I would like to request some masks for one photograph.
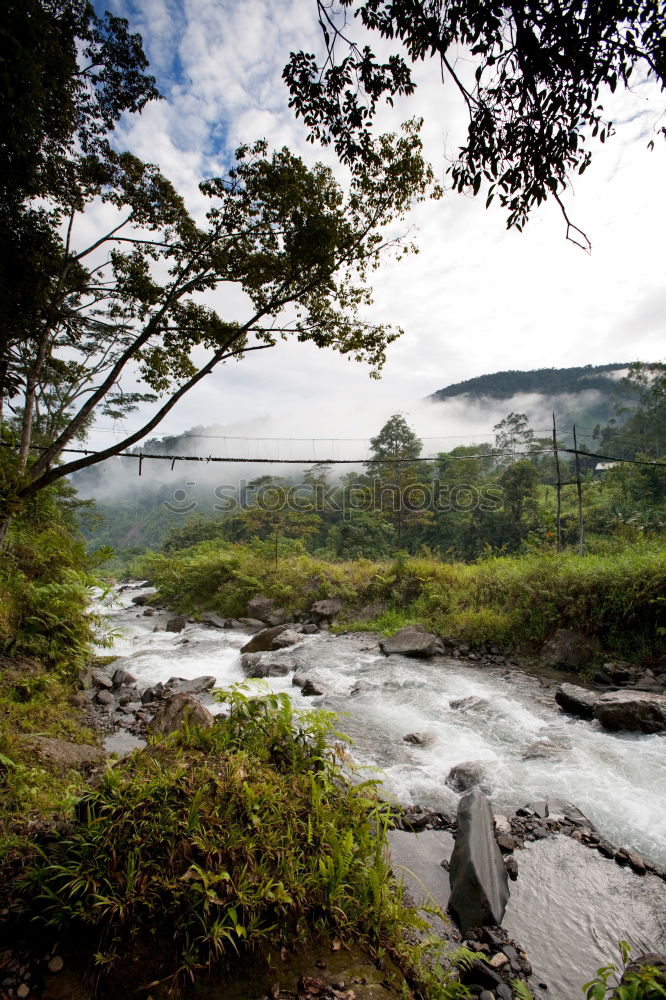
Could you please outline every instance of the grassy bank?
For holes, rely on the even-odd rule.
[[[351,783],[340,764],[343,753],[331,740],[333,717],[321,711],[296,715],[287,696],[250,697],[238,690],[226,694],[227,717],[206,730],[183,730],[118,763],[78,803],[72,833],[48,847],[22,881],[23,915],[56,926],[61,940],[74,939],[94,960],[101,978],[101,996],[133,995],[139,983],[156,998],[215,969],[233,975],[238,956],[282,947],[296,951],[313,938],[361,944],[376,955],[391,954],[416,977],[417,994],[447,1000],[466,994],[445,974],[427,972],[405,932],[423,926],[415,911],[405,906],[389,869],[384,832],[388,816],[375,794],[375,782]]]
[[[405,624],[419,622],[442,636],[477,646],[485,642],[526,654],[534,653],[557,628],[575,628],[598,637],[605,654],[631,659],[663,655],[666,650],[666,549],[657,543],[628,547],[615,552],[581,557],[571,552],[493,558],[472,564],[443,562],[433,558],[400,558],[391,562],[324,562],[296,551],[279,559],[276,567],[273,548],[266,543],[235,544],[213,541],[165,555],[152,553],[136,561],[133,572],[152,579],[171,606],[190,613],[209,610],[228,616],[242,615],[248,599],[259,592],[274,599],[290,612],[306,610],[314,600],[335,596],[345,600],[345,617],[356,626],[391,632]]]

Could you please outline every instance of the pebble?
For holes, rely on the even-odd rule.
[[[48,970],[53,973],[60,972],[64,966],[64,962],[61,956],[56,955],[48,962]]]
[[[18,988],[16,992],[16,996],[22,1000],[28,997],[30,993],[30,988],[27,984],[23,983]]]

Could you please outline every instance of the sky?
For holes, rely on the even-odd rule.
[[[656,139],[653,153],[646,151],[664,103],[646,82],[614,97],[613,115],[618,135],[594,151],[593,164],[565,198],[569,214],[592,240],[590,256],[566,241],[564,222],[554,202],[536,211],[524,232],[507,231],[501,208],[484,209],[485,200],[449,192],[440,200],[415,207],[408,224],[421,253],[398,262],[387,262],[372,278],[375,302],[371,319],[404,327],[404,336],[391,346],[381,382],[369,378],[368,368],[307,344],[287,343],[217,370],[171,411],[157,433],[174,434],[196,425],[243,429],[247,435],[368,439],[396,411],[402,412],[422,436],[484,436],[498,415],[466,411],[464,404],[432,407],[423,398],[447,384],[501,370],[663,359],[666,309],[666,200],[663,195],[666,172],[666,142]],[[121,123],[116,142],[161,167],[196,213],[203,207],[197,187],[200,179],[225,172],[237,144],[264,137],[275,147],[286,145],[310,163],[324,159],[345,180],[331,152],[306,142],[306,129],[289,108],[282,70],[291,50],[321,51],[314,0],[106,0],[103,6],[129,19],[131,29],[139,32],[164,99]],[[416,68],[417,94],[381,112],[379,126],[393,130],[407,117],[423,115],[425,149],[439,179],[446,183],[447,160],[465,137],[464,116],[452,84],[442,86],[438,66],[426,63]],[[91,447],[104,447],[141,424],[142,410],[118,425],[102,417],[88,439]],[[242,305],[237,298],[216,303],[234,319]]]

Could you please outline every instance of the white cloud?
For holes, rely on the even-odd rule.
[[[482,201],[448,193],[440,203],[417,206],[410,220],[418,230],[419,255],[383,267],[373,280],[376,293],[372,318],[404,327],[406,336],[391,347],[383,381],[376,384],[360,367],[308,345],[283,345],[214,374],[172,412],[164,426],[171,432],[199,423],[226,423],[263,413],[275,415],[276,427],[288,411],[288,427],[315,427],[321,436],[355,427],[358,437],[374,433],[391,412],[419,407],[417,400],[447,384],[490,371],[658,358],[663,352],[664,261],[666,145],[657,138],[653,154],[644,150],[657,119],[654,88],[641,82],[631,92],[614,95],[614,117],[621,125],[617,136],[595,151],[593,164],[566,199],[570,215],[590,236],[594,250],[589,257],[564,240],[564,224],[556,205],[548,203],[536,213],[523,234],[506,231],[503,213],[494,205],[486,212]],[[293,117],[281,73],[291,49],[320,47],[314,0],[292,0],[278,5],[267,0],[149,0],[140,4],[119,0],[111,6],[141,32],[159,85],[168,98],[122,126],[122,137],[138,154],[159,164],[197,212],[204,206],[196,188],[200,177],[223,171],[236,144],[266,135],[277,146],[287,144],[310,162],[318,158],[333,164],[332,153],[307,143],[303,125]],[[395,127],[402,118],[423,114],[426,147],[440,176],[464,134],[464,114],[452,85],[442,86],[438,67],[431,63],[417,68],[418,94],[379,115],[382,127]],[[215,302],[237,316],[240,299],[218,294]]]

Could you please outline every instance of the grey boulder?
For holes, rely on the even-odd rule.
[[[600,653],[600,645],[596,637],[569,629],[560,629],[555,632],[553,636],[544,643],[541,653],[541,659],[546,665],[573,671],[579,671],[588,665]]]
[[[213,725],[214,717],[193,695],[183,692],[171,695],[158,710],[148,726],[151,732],[158,735],[166,735],[186,725],[207,728]]]
[[[459,802],[457,818],[457,835],[449,867],[451,893],[449,908],[457,923],[464,933],[474,927],[501,924],[509,897],[508,877],[503,858],[493,833],[493,816],[489,801],[479,788],[474,788],[464,794]]]
[[[255,635],[241,649],[241,653],[249,653],[270,651],[277,647],[273,644],[277,638],[289,628],[286,624],[263,629]],[[293,635],[297,637],[293,641],[297,641],[301,638],[294,631]],[[293,644],[288,641],[285,645]]]
[[[324,599],[314,602],[310,609],[310,613],[320,619],[332,620],[342,610],[343,606],[343,600],[333,598],[331,599]]]
[[[186,616],[182,615],[177,615],[167,621],[165,628],[166,632],[172,632],[177,633],[181,632],[186,625],[188,620]]]
[[[583,718],[593,719],[595,705],[600,697],[598,693],[573,684],[563,683],[556,689],[555,700],[559,706],[568,713]]]
[[[421,625],[410,625],[401,629],[389,638],[380,640],[379,645],[382,651],[386,655],[398,654],[411,657],[428,658],[433,657],[437,653],[439,642],[436,636],[427,632]]]
[[[598,720],[601,726],[610,731],[618,731],[622,730],[652,734],[666,732],[666,695],[656,693],[625,690],[610,692],[601,695],[594,706],[594,718]]]
[[[453,790],[457,792],[465,792],[477,786],[487,793],[491,790],[488,779],[486,762],[481,761],[466,761],[453,766],[447,775],[446,784]]]
[[[283,608],[277,607],[275,601],[262,595],[257,595],[248,602],[246,609],[246,613],[249,618],[258,620],[270,626],[274,626],[288,622],[289,618],[288,612]]]
[[[203,675],[195,678],[190,679],[175,677],[170,678],[166,685],[167,691],[174,694],[178,693],[198,694],[212,689],[216,683],[216,678],[211,675]]]

